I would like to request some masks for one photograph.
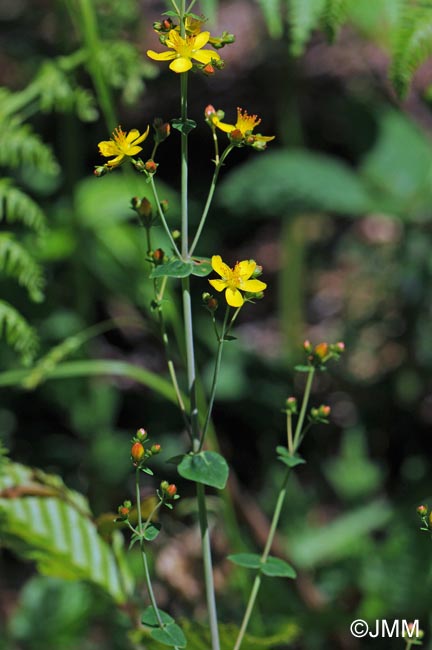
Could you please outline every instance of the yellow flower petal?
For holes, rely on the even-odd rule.
[[[215,52],[211,50],[206,49],[204,50],[194,51],[192,55],[192,58],[196,59],[198,61],[203,64],[206,64],[210,63],[212,59],[219,60],[220,56]]]
[[[194,49],[200,49],[204,47],[208,42],[210,37],[210,32],[208,31],[203,31],[198,34],[194,39]]]
[[[263,136],[259,134],[254,135],[254,136],[256,140],[261,141],[267,142],[272,140],[275,139],[276,136]]]
[[[147,128],[145,132],[134,141],[131,143],[135,146],[140,143],[144,141],[147,137],[149,132],[149,126],[147,126]],[[138,134],[139,136],[139,131]]]
[[[227,283],[223,280],[219,279],[215,279],[213,280],[209,280],[209,283],[219,292],[223,291],[227,286]]]
[[[248,280],[256,269],[256,262],[253,260],[245,260],[238,263],[237,268],[238,271],[242,280]]]
[[[152,50],[147,50],[147,56],[152,59],[155,60],[162,61],[166,61],[174,59],[176,57],[176,53],[174,52],[165,52],[159,53]]]
[[[191,60],[185,57],[180,57],[175,59],[174,59],[170,65],[169,66],[170,69],[177,73],[181,73],[186,72],[190,69],[192,68],[192,64]]]
[[[222,122],[216,117],[217,118],[213,118],[213,123],[224,132],[229,133],[236,129],[236,126],[234,125],[227,124]]]
[[[144,149],[142,147],[133,145],[129,147],[127,155],[132,156],[134,156]]]
[[[98,144],[99,151],[102,156],[108,157],[113,155],[117,155],[119,152],[119,150],[116,144],[116,143],[111,140],[109,141],[103,141]]]
[[[244,300],[241,294],[237,289],[227,288],[225,293],[225,297],[228,304],[229,305],[233,307],[240,307],[244,304]]]
[[[176,49],[183,44],[187,43],[186,42],[180,35],[176,30],[171,30],[166,41],[166,45],[171,48]]]
[[[138,138],[140,134],[138,130],[137,129],[133,129],[126,134],[125,141],[128,143],[132,143],[133,141],[134,140]]]
[[[261,291],[263,291],[267,288],[267,284],[261,281],[256,279],[251,279],[253,280],[247,280],[243,282],[242,283],[240,288],[245,291],[253,293],[257,293]]]
[[[124,154],[119,154],[118,156],[106,162],[109,167],[115,167],[120,165],[123,160],[125,156]]]
[[[214,271],[224,278],[228,278],[232,275],[232,271],[228,265],[223,262],[220,255],[213,255],[211,261],[212,267]]]

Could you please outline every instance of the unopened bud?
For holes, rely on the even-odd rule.
[[[165,199],[164,199],[160,201],[160,206],[163,212],[165,213],[168,211],[169,205],[168,201]]]
[[[169,484],[165,491],[167,495],[169,498],[173,498],[176,494],[177,492],[177,488],[175,484]]]
[[[140,462],[144,456],[145,452],[145,450],[143,446],[140,442],[137,442],[132,445],[131,452],[131,456],[132,460],[136,463]]]
[[[215,74],[215,70],[214,66],[209,63],[202,68],[203,74],[204,72],[207,76],[211,76]]]
[[[312,346],[309,340],[305,340],[303,344],[303,349],[304,349],[306,353],[310,353],[312,350]]]
[[[318,357],[322,360],[326,357],[329,351],[329,346],[327,343],[323,342],[315,346],[315,347],[314,351],[317,357]]]
[[[157,265],[163,264],[165,256],[165,252],[160,248],[159,248],[154,251],[153,250],[152,256],[153,262]]]
[[[172,236],[175,241],[180,239],[181,237],[181,233],[180,231],[176,229],[171,232]]]
[[[428,514],[428,510],[427,506],[423,505],[419,505],[416,510],[420,517],[424,517]]]
[[[229,136],[233,144],[239,144],[243,143],[244,139],[243,133],[238,129],[235,129],[229,133]]]
[[[143,442],[148,436],[148,435],[147,431],[143,428],[139,428],[136,433],[136,439],[137,437],[138,441]]]
[[[156,454],[160,453],[161,449],[161,445],[157,443],[152,445],[150,450],[152,454]]]
[[[207,292],[206,292],[202,294],[202,299],[205,306],[209,311],[214,312],[217,310],[219,304],[217,299],[209,293]]]
[[[212,117],[212,116],[216,115],[216,111],[213,105],[209,105],[205,108],[204,113],[205,119],[211,119]]]
[[[297,412],[297,400],[295,397],[291,396],[287,398],[286,403],[286,408],[288,412],[292,414],[296,414]]]
[[[162,118],[155,118],[153,122],[153,127],[155,132],[154,137],[155,142],[159,144],[165,140],[169,137],[171,131],[171,127],[169,123],[164,122]]]
[[[121,518],[126,519],[130,513],[130,508],[125,506],[126,505],[122,505],[118,507],[118,513]]]
[[[331,410],[330,406],[326,405],[321,405],[319,408],[320,415],[326,418],[329,417]]]
[[[104,175],[108,172],[108,169],[106,165],[101,165],[103,166],[95,166],[93,173],[96,177],[100,177]]]
[[[150,159],[144,164],[144,168],[147,173],[152,174],[156,173],[158,165],[157,163]]]
[[[153,214],[153,209],[150,201],[145,197],[141,199],[137,197],[132,197],[131,202],[132,207],[137,213],[137,214],[147,220],[152,218]]]

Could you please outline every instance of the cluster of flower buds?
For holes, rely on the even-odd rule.
[[[166,256],[164,250],[160,248],[157,249],[149,253],[150,261],[156,266],[158,266],[162,264],[166,261]]]
[[[159,488],[157,492],[159,498],[168,509],[173,509],[173,505],[169,501],[180,499],[180,496],[178,493],[177,486],[174,484],[167,483],[169,482],[165,480],[161,482],[161,483]]]
[[[145,197],[141,199],[138,197],[133,197],[131,200],[131,207],[136,213],[141,223],[145,228],[149,228],[154,225],[157,218],[152,206],[151,202]]]
[[[180,26],[174,22],[170,17],[165,17],[160,21],[153,22],[153,29],[158,33],[160,42],[164,45],[170,31],[174,29],[180,32]],[[187,36],[196,36],[202,31],[202,27],[206,21],[206,18],[193,15],[186,16],[185,25],[185,32]],[[235,36],[227,31],[223,31],[219,37],[210,36],[209,40],[209,44],[217,50],[235,42]]]
[[[121,504],[118,508],[118,517],[116,521],[126,521],[129,517],[132,506],[132,504],[130,500],[125,500],[122,505]]]
[[[429,512],[428,506],[422,504],[417,507],[417,512],[420,518],[422,523],[421,530],[432,533],[432,511]]]
[[[312,423],[323,423],[327,424],[329,422],[328,418],[330,414],[331,410],[330,406],[326,405],[321,405],[317,408],[311,408],[309,416],[309,421]]]
[[[215,128],[215,118],[221,121],[225,118],[225,112],[222,110],[216,110],[213,105],[207,105],[204,111],[204,117],[207,124],[214,130]]]
[[[139,428],[132,440],[131,453],[131,459],[135,467],[141,467],[153,456],[160,453],[161,449],[161,445],[157,443],[153,444],[149,448],[145,448],[144,443],[149,441],[148,435],[145,429]]]
[[[207,292],[202,293],[202,300],[204,305],[209,312],[213,314],[218,308],[219,304],[217,299],[214,296]]]
[[[113,169],[109,167],[109,166],[105,164],[106,165],[101,165],[95,166],[93,173],[96,177],[101,177],[105,175],[107,173]]]
[[[418,646],[423,645],[422,640],[424,636],[424,631],[418,628],[418,620],[416,623],[412,622],[407,625],[407,630],[403,629],[402,634],[402,638],[404,638],[407,642],[406,648],[408,649],[414,646]]]
[[[329,344],[325,342],[322,342],[314,346],[307,339],[303,344],[304,351],[307,355],[307,360],[310,365],[316,368],[324,369],[327,362],[333,359],[338,360],[345,349],[345,345],[342,341],[334,344]]]

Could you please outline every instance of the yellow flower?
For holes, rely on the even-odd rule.
[[[237,120],[234,125],[225,123],[219,120],[216,113],[212,117],[213,124],[220,129],[230,135],[232,140],[239,144],[241,143],[253,145],[256,143],[261,143],[261,146],[267,142],[273,140],[276,136],[263,136],[260,134],[253,134],[253,130],[261,123],[261,119],[256,116],[258,115],[248,115],[248,113],[240,108],[237,108]]]
[[[206,49],[201,49],[208,43],[210,36],[210,32],[206,31],[183,38],[178,34],[176,30],[171,30],[168,35],[165,45],[173,51],[158,53],[152,50],[147,50],[147,55],[152,59],[160,61],[171,61],[169,68],[177,73],[182,73],[187,71],[192,68],[193,64],[191,59],[195,59],[200,63],[205,65],[209,64],[212,60],[220,61],[220,56],[212,50]]]
[[[98,144],[100,154],[105,157],[116,156],[106,163],[108,167],[113,168],[119,166],[122,162],[125,156],[134,156],[139,153],[143,148],[137,145],[142,142],[147,138],[149,131],[149,125],[144,133],[140,135],[138,129],[133,129],[128,133],[124,132],[119,125],[112,133],[112,138],[108,141],[103,141]]]
[[[266,289],[267,285],[262,281],[255,279],[250,279],[254,272],[257,266],[256,262],[252,260],[245,260],[237,263],[233,269],[223,262],[221,256],[213,255],[211,261],[213,270],[221,276],[221,279],[209,280],[209,282],[219,293],[225,289],[225,297],[228,304],[233,307],[241,307],[244,303],[244,299],[240,291],[254,293],[258,293]]]

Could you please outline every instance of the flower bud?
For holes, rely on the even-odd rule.
[[[160,453],[161,449],[161,445],[157,443],[156,443],[151,446],[150,450],[152,454],[156,454]]]
[[[96,177],[100,177],[104,175],[108,172],[108,169],[106,165],[101,165],[103,166],[95,166],[93,173]]]
[[[169,136],[171,131],[171,127],[169,123],[164,122],[162,118],[155,118],[153,122],[153,127],[155,132],[154,135],[154,139],[155,143],[160,143],[166,140]]]
[[[168,211],[169,205],[168,201],[165,199],[164,199],[160,201],[160,206],[163,212],[164,213],[166,213]]]
[[[202,294],[202,299],[205,306],[210,312],[215,312],[218,308],[218,300],[208,292],[206,292]]]
[[[293,396],[291,396],[287,398],[286,403],[286,411],[292,414],[296,414],[297,412],[297,399]]]
[[[235,129],[229,133],[229,135],[230,139],[233,144],[238,145],[243,143],[244,139],[243,133],[238,129]]]
[[[132,445],[131,452],[131,456],[132,460],[136,463],[140,462],[144,456],[145,452],[145,450],[143,446],[140,442],[136,442]]]
[[[151,253],[151,257],[155,265],[159,265],[163,264],[165,256],[165,252],[160,248],[157,249]]]
[[[209,63],[202,68],[203,73],[207,75],[207,76],[211,76],[215,74],[215,70],[214,66]]]
[[[428,514],[428,510],[427,506],[423,505],[419,505],[416,510],[420,517],[424,517]]]
[[[310,353],[312,350],[312,346],[309,340],[305,340],[303,344],[303,349],[304,349],[306,353]]]
[[[143,442],[148,436],[148,435],[147,431],[143,428],[139,428],[136,433],[136,439],[137,437],[138,441]]]
[[[322,360],[326,357],[329,351],[329,347],[328,343],[323,342],[315,346],[314,352],[317,357]]]
[[[130,509],[127,507],[123,505],[122,505],[118,507],[118,512],[119,516],[123,519],[126,519],[130,513]]]
[[[177,488],[175,484],[169,484],[165,491],[166,493],[169,498],[173,498],[177,493]]]
[[[205,108],[204,113],[204,115],[206,120],[211,120],[212,117],[216,115],[216,111],[213,105],[209,105]]]
[[[181,232],[177,229],[171,232],[172,236],[175,241],[180,240],[181,236]]]
[[[137,197],[132,197],[131,202],[132,208],[136,211],[138,215],[146,220],[151,220],[153,213],[153,209],[150,201],[145,197],[141,199]]]
[[[322,405],[319,407],[319,411],[321,416],[326,418],[329,417],[331,410],[330,406],[326,405]]]
[[[157,171],[158,164],[154,162],[154,161],[150,159],[144,165],[144,167],[145,171],[152,175]]]

